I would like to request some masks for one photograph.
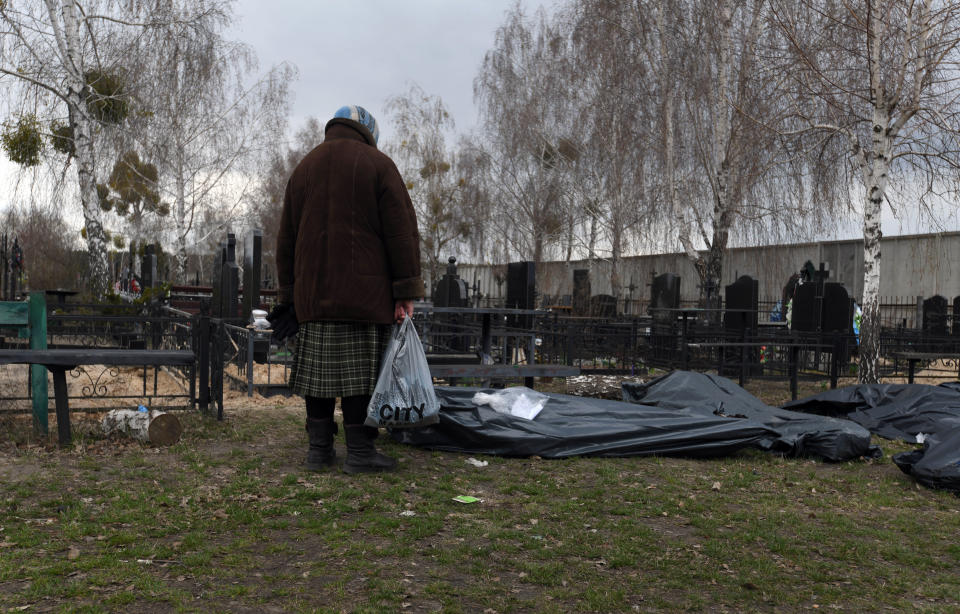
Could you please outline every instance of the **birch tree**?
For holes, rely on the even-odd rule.
[[[778,80],[771,67],[760,62],[759,50],[767,31],[765,0],[721,0],[716,3],[692,3],[685,15],[678,16],[683,26],[673,31],[684,32],[685,61],[680,90],[676,92],[683,106],[679,113],[686,133],[682,149],[697,166],[697,172],[688,174],[684,196],[693,206],[679,208],[675,214],[679,242],[699,273],[704,298],[709,306],[717,306],[724,259],[732,229],[745,227],[759,219],[769,220],[790,210],[783,198],[776,208],[770,207],[755,195],[783,153],[775,132],[768,127],[777,123]],[[666,193],[671,206],[677,207],[675,154],[670,140],[664,143],[668,163]],[[657,11],[659,45],[667,45],[664,34],[668,14],[662,4]],[[670,57],[663,57],[662,62],[671,62]],[[660,94],[669,97],[671,89]],[[665,114],[665,119],[672,122],[671,115]]]
[[[463,204],[466,193],[466,179],[457,166],[456,152],[447,145],[447,139],[454,129],[454,121],[441,98],[425,93],[418,85],[411,85],[407,93],[389,98],[386,108],[396,132],[395,142],[386,144],[385,150],[397,163],[409,191],[417,213],[423,250],[428,259],[426,268],[431,285],[437,282],[447,257],[459,253],[460,243],[469,236],[471,227]]]
[[[187,256],[198,211],[205,207],[222,206],[226,218],[237,218],[255,185],[259,167],[266,162],[286,127],[290,85],[296,72],[286,64],[273,67],[261,76],[250,79],[257,70],[257,57],[249,46],[226,38],[223,33],[232,21],[229,2],[214,0],[192,0],[197,19],[183,23],[177,22],[141,42],[145,53],[157,58],[144,73],[140,95],[149,111],[140,121],[134,133],[140,145],[159,166],[163,180],[160,185],[164,198],[170,201],[177,276],[181,282],[185,281]],[[191,243],[202,244],[204,236],[196,236]]]
[[[6,82],[15,81],[17,93],[25,98],[34,100],[35,110],[42,112],[49,104],[63,107],[71,128],[87,245],[90,278],[99,295],[105,290],[108,277],[107,246],[97,194],[95,173],[96,159],[93,140],[98,125],[88,104],[93,92],[86,76],[93,68],[104,69],[103,61],[114,61],[113,57],[90,58],[94,43],[115,25],[94,11],[85,11],[74,1],[47,0],[42,3],[3,3],[0,8],[3,30],[0,40],[0,71]]]
[[[256,182],[251,195],[251,216],[254,224],[263,231],[263,263],[276,279],[275,261],[276,241],[281,215],[286,185],[295,168],[306,155],[324,140],[324,124],[314,117],[308,117],[289,142],[279,141],[274,143],[269,156],[256,176]]]
[[[838,3],[825,0],[775,1],[774,12],[783,37],[783,61],[788,67],[795,95],[794,124],[783,133],[823,144],[812,151],[823,152],[829,147],[841,148],[859,178],[862,197],[864,264],[859,380],[863,383],[877,383],[880,348],[880,316],[879,312],[881,215],[884,202],[897,207],[889,199],[892,186],[919,186],[922,202],[956,194],[960,176],[960,103],[956,80],[960,50],[960,6],[950,1],[865,0],[857,3]]]
[[[482,147],[486,158],[485,165],[491,172],[490,185],[495,191],[493,198],[502,211],[491,218],[496,232],[510,243],[515,254],[539,264],[562,234],[569,210],[566,187],[570,177],[569,167],[576,155],[575,139],[570,139],[575,115],[571,111],[567,85],[560,76],[570,74],[562,65],[567,62],[568,34],[550,21],[542,9],[529,21],[518,5],[497,32],[494,48],[488,52],[474,86],[475,97],[479,102],[484,131]]]
[[[621,261],[633,239],[656,226],[658,218],[648,177],[657,174],[651,170],[656,109],[655,88],[645,87],[651,73],[649,64],[645,62],[644,12],[639,5],[597,0],[589,2],[574,3],[574,11],[568,18],[573,29],[572,68],[568,77],[579,97],[575,104],[578,109],[577,124],[582,127],[584,141],[574,168],[576,179],[571,189],[581,197],[583,218],[586,223],[587,253],[592,258],[600,253],[609,254],[611,293],[619,299],[622,293]],[[598,240],[603,242],[603,250],[598,250]]]
[[[586,0],[571,4],[581,44],[577,49],[578,71],[589,89],[597,93],[580,118],[597,116],[587,158],[609,152],[602,176],[606,184],[619,187],[601,196],[600,209],[614,213],[607,226],[611,243],[619,242],[615,230],[636,224],[643,244],[660,247],[678,243],[697,269],[704,301],[716,306],[725,253],[735,233],[743,239],[805,216],[801,199],[787,192],[775,193],[776,205],[771,207],[768,196],[791,175],[788,153],[775,129],[783,110],[778,100],[782,80],[762,55],[770,37],[769,16],[765,0],[721,0],[715,3],[656,0]]]
[[[10,110],[21,117],[37,117],[45,126],[57,120],[55,148],[68,152],[75,166],[88,255],[88,286],[96,297],[105,293],[108,283],[107,242],[97,190],[98,148],[107,124],[117,124],[133,112],[132,84],[144,65],[139,40],[170,25],[189,23],[199,17],[189,3],[98,0],[44,0],[40,2],[0,2],[0,75],[8,96],[21,104]]]

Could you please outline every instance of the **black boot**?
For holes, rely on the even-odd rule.
[[[378,453],[374,445],[374,440],[378,433],[378,429],[358,424],[348,425],[344,427],[346,440],[347,454],[343,469],[344,473],[350,474],[387,472],[396,469],[397,461],[391,457]]]
[[[336,459],[336,453],[334,447],[334,436],[337,431],[337,424],[332,420],[308,418],[306,422],[306,430],[308,434],[309,444],[305,465],[308,470],[317,471],[333,465]]]

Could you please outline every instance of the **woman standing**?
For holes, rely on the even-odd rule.
[[[344,106],[325,126],[325,141],[306,155],[295,169],[287,185],[277,243],[279,303],[269,318],[279,338],[298,331],[294,365],[289,379],[292,390],[305,398],[307,412],[306,429],[310,440],[306,467],[315,471],[334,464],[336,456],[333,443],[336,427],[333,416],[336,397],[341,399],[347,454],[343,469],[347,474],[393,470],[397,461],[376,451],[374,442],[378,429],[364,426],[366,408],[376,384],[382,355],[388,342],[392,324],[412,315],[414,299],[422,298],[425,292],[420,269],[419,235],[415,212],[403,181],[393,161],[377,149],[379,131],[375,118],[360,106]]]

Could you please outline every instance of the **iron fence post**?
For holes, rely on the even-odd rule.
[[[796,341],[790,345],[790,359],[789,363],[790,381],[791,400],[796,400],[798,395],[798,359],[800,348]]]
[[[253,330],[248,328],[247,331],[247,358],[246,362],[247,374],[247,396],[252,398],[253,394],[254,379],[253,375],[254,363],[254,337]]]
[[[210,394],[211,339],[210,330],[211,324],[210,317],[204,311],[198,317],[197,345],[196,349],[197,357],[197,362],[199,366],[199,390],[198,397],[199,409],[205,413],[209,410]]]
[[[833,335],[832,352],[830,370],[830,389],[836,389],[838,384],[840,355],[842,351],[840,337],[839,333],[834,332]]]
[[[215,401],[217,405],[217,419],[223,421],[223,393],[224,371],[224,363],[225,339],[226,331],[225,324],[223,319],[217,319],[216,324],[215,347],[214,357],[215,361],[215,368],[212,374],[215,393]]]
[[[748,354],[747,349],[747,330],[745,326],[741,333],[740,369],[739,386],[744,387],[747,377],[747,358]]]
[[[197,368],[197,337],[198,331],[199,315],[195,315],[190,318],[191,324],[190,347],[194,354],[194,361],[191,365],[189,370],[190,380],[189,384],[190,408],[195,410],[196,406],[196,390]]]

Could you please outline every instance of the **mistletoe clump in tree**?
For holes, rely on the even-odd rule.
[[[166,203],[162,202],[158,188],[159,174],[156,165],[141,160],[135,151],[127,151],[115,162],[107,184],[97,184],[98,197],[101,208],[105,211],[113,211],[118,215],[129,220],[132,242],[139,244],[142,239],[145,220],[148,215],[164,217],[170,213],[170,206]]]

